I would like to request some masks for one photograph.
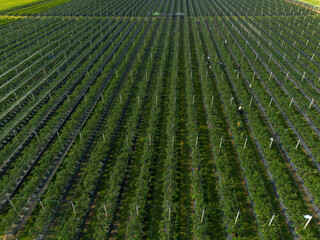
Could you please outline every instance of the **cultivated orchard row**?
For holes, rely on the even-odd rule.
[[[311,9],[285,1],[270,0],[256,1],[252,0],[228,1],[213,0],[155,1],[91,1],[48,1],[3,12],[3,15],[24,16],[16,19],[2,17],[0,24],[0,75],[0,232],[4,235],[28,239],[89,239],[123,238],[132,239],[319,239],[320,193],[320,67],[319,16]],[[162,17],[150,17],[153,12],[169,13],[182,12],[186,14],[185,18]]]

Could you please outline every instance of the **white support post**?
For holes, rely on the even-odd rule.
[[[108,217],[106,206],[105,204],[103,205],[106,218]]]
[[[43,210],[45,211],[44,205],[43,204],[41,200],[39,198],[39,202]]]
[[[104,98],[102,94],[101,97],[103,104],[104,102]]]
[[[274,213],[268,225],[268,228],[270,226],[275,216],[275,215]]]
[[[102,133],[104,143],[106,141],[105,136],[105,135],[106,134]]]
[[[231,105],[234,99],[235,98],[231,97],[230,104]]]
[[[8,200],[12,207],[13,207],[14,211],[18,213],[18,212],[10,199],[8,199]]]
[[[202,210],[201,223],[203,223],[204,215],[205,209]]]
[[[75,206],[74,205],[72,201],[71,200],[71,204],[73,209],[74,214],[76,214]]]
[[[128,147],[128,135],[126,133],[126,143]]]
[[[139,215],[139,207],[140,206],[136,205],[136,213],[138,217]]]
[[[272,97],[269,104],[269,108],[270,107],[273,99]]]
[[[220,142],[220,147],[219,148],[223,147],[222,146],[223,138],[222,136]]]
[[[57,135],[60,142],[61,145],[62,143],[61,138],[58,131],[57,130]]]
[[[174,146],[174,134],[172,137],[172,149]]]
[[[39,142],[39,137],[36,131],[34,131],[36,137]]]
[[[210,107],[214,106],[213,105],[214,96],[212,96],[211,103]]]
[[[240,211],[238,211],[234,224],[236,224],[240,213]]]
[[[247,148],[246,147],[247,142],[248,138],[246,137],[243,149]]]
[[[271,78],[273,73],[271,72],[269,76],[269,82]]]
[[[308,216],[308,220],[304,227],[304,229],[307,227],[310,222],[312,218],[312,216]]]
[[[253,99],[253,97],[251,97],[249,105],[249,107],[251,107]]]
[[[272,144],[274,140],[273,138],[270,138],[271,141],[270,142],[269,148],[271,149]]]
[[[300,139],[299,139],[296,145],[295,149],[297,149],[299,145],[300,141]]]
[[[289,72],[287,72],[285,80],[286,82],[289,75]]]
[[[289,108],[290,108],[293,102],[293,98],[292,97],[290,104],[289,103]]]
[[[80,140],[82,140],[82,135],[80,131],[79,134]]]
[[[308,109],[310,109],[314,101],[314,98],[313,98],[310,104]]]

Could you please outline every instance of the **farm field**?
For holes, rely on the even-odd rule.
[[[0,11],[0,238],[7,239],[216,239],[314,240],[320,239],[320,17],[317,9],[283,0],[129,0],[47,0]]]
[[[28,4],[40,1],[38,0],[24,0],[20,1],[14,0],[0,0],[0,11],[7,9],[8,9],[19,6]]]

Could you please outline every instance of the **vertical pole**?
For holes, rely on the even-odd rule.
[[[308,109],[310,109],[314,101],[314,98],[313,98],[310,104]]]
[[[300,142],[300,139],[299,139],[296,145],[295,149],[297,149],[298,146]]]
[[[271,141],[269,147],[270,149],[274,140],[273,138],[270,138]]]
[[[235,221],[234,225],[235,223],[236,225],[240,212],[240,211],[238,211]]]
[[[9,203],[10,203],[14,210],[14,211],[18,213],[18,212],[14,206],[11,200],[9,199],[8,198]]]
[[[39,199],[40,204],[43,210],[45,211],[44,205],[43,204],[41,200]]]
[[[290,108],[293,102],[293,98],[292,97],[290,104],[289,103],[289,108]]]
[[[58,131],[57,130],[57,135],[60,142],[62,145],[62,142]]]
[[[274,213],[268,225],[268,228],[270,226],[275,216],[275,215]]]
[[[220,147],[218,148],[221,148],[223,139],[223,137],[221,137],[220,143]]]
[[[205,208],[204,210],[203,208],[202,212],[201,223],[203,223],[204,215]]]
[[[252,103],[253,97],[251,97],[249,107],[251,107]]]
[[[105,215],[107,218],[108,216],[105,204],[103,205],[104,209]]]
[[[305,229],[308,225],[312,218],[312,216],[311,216],[305,225],[304,228]]]
[[[245,150],[247,142],[248,138],[246,137],[244,145],[243,149],[244,148]]]
[[[71,200],[72,209],[73,207],[74,214],[76,214],[76,212],[73,202]]]

